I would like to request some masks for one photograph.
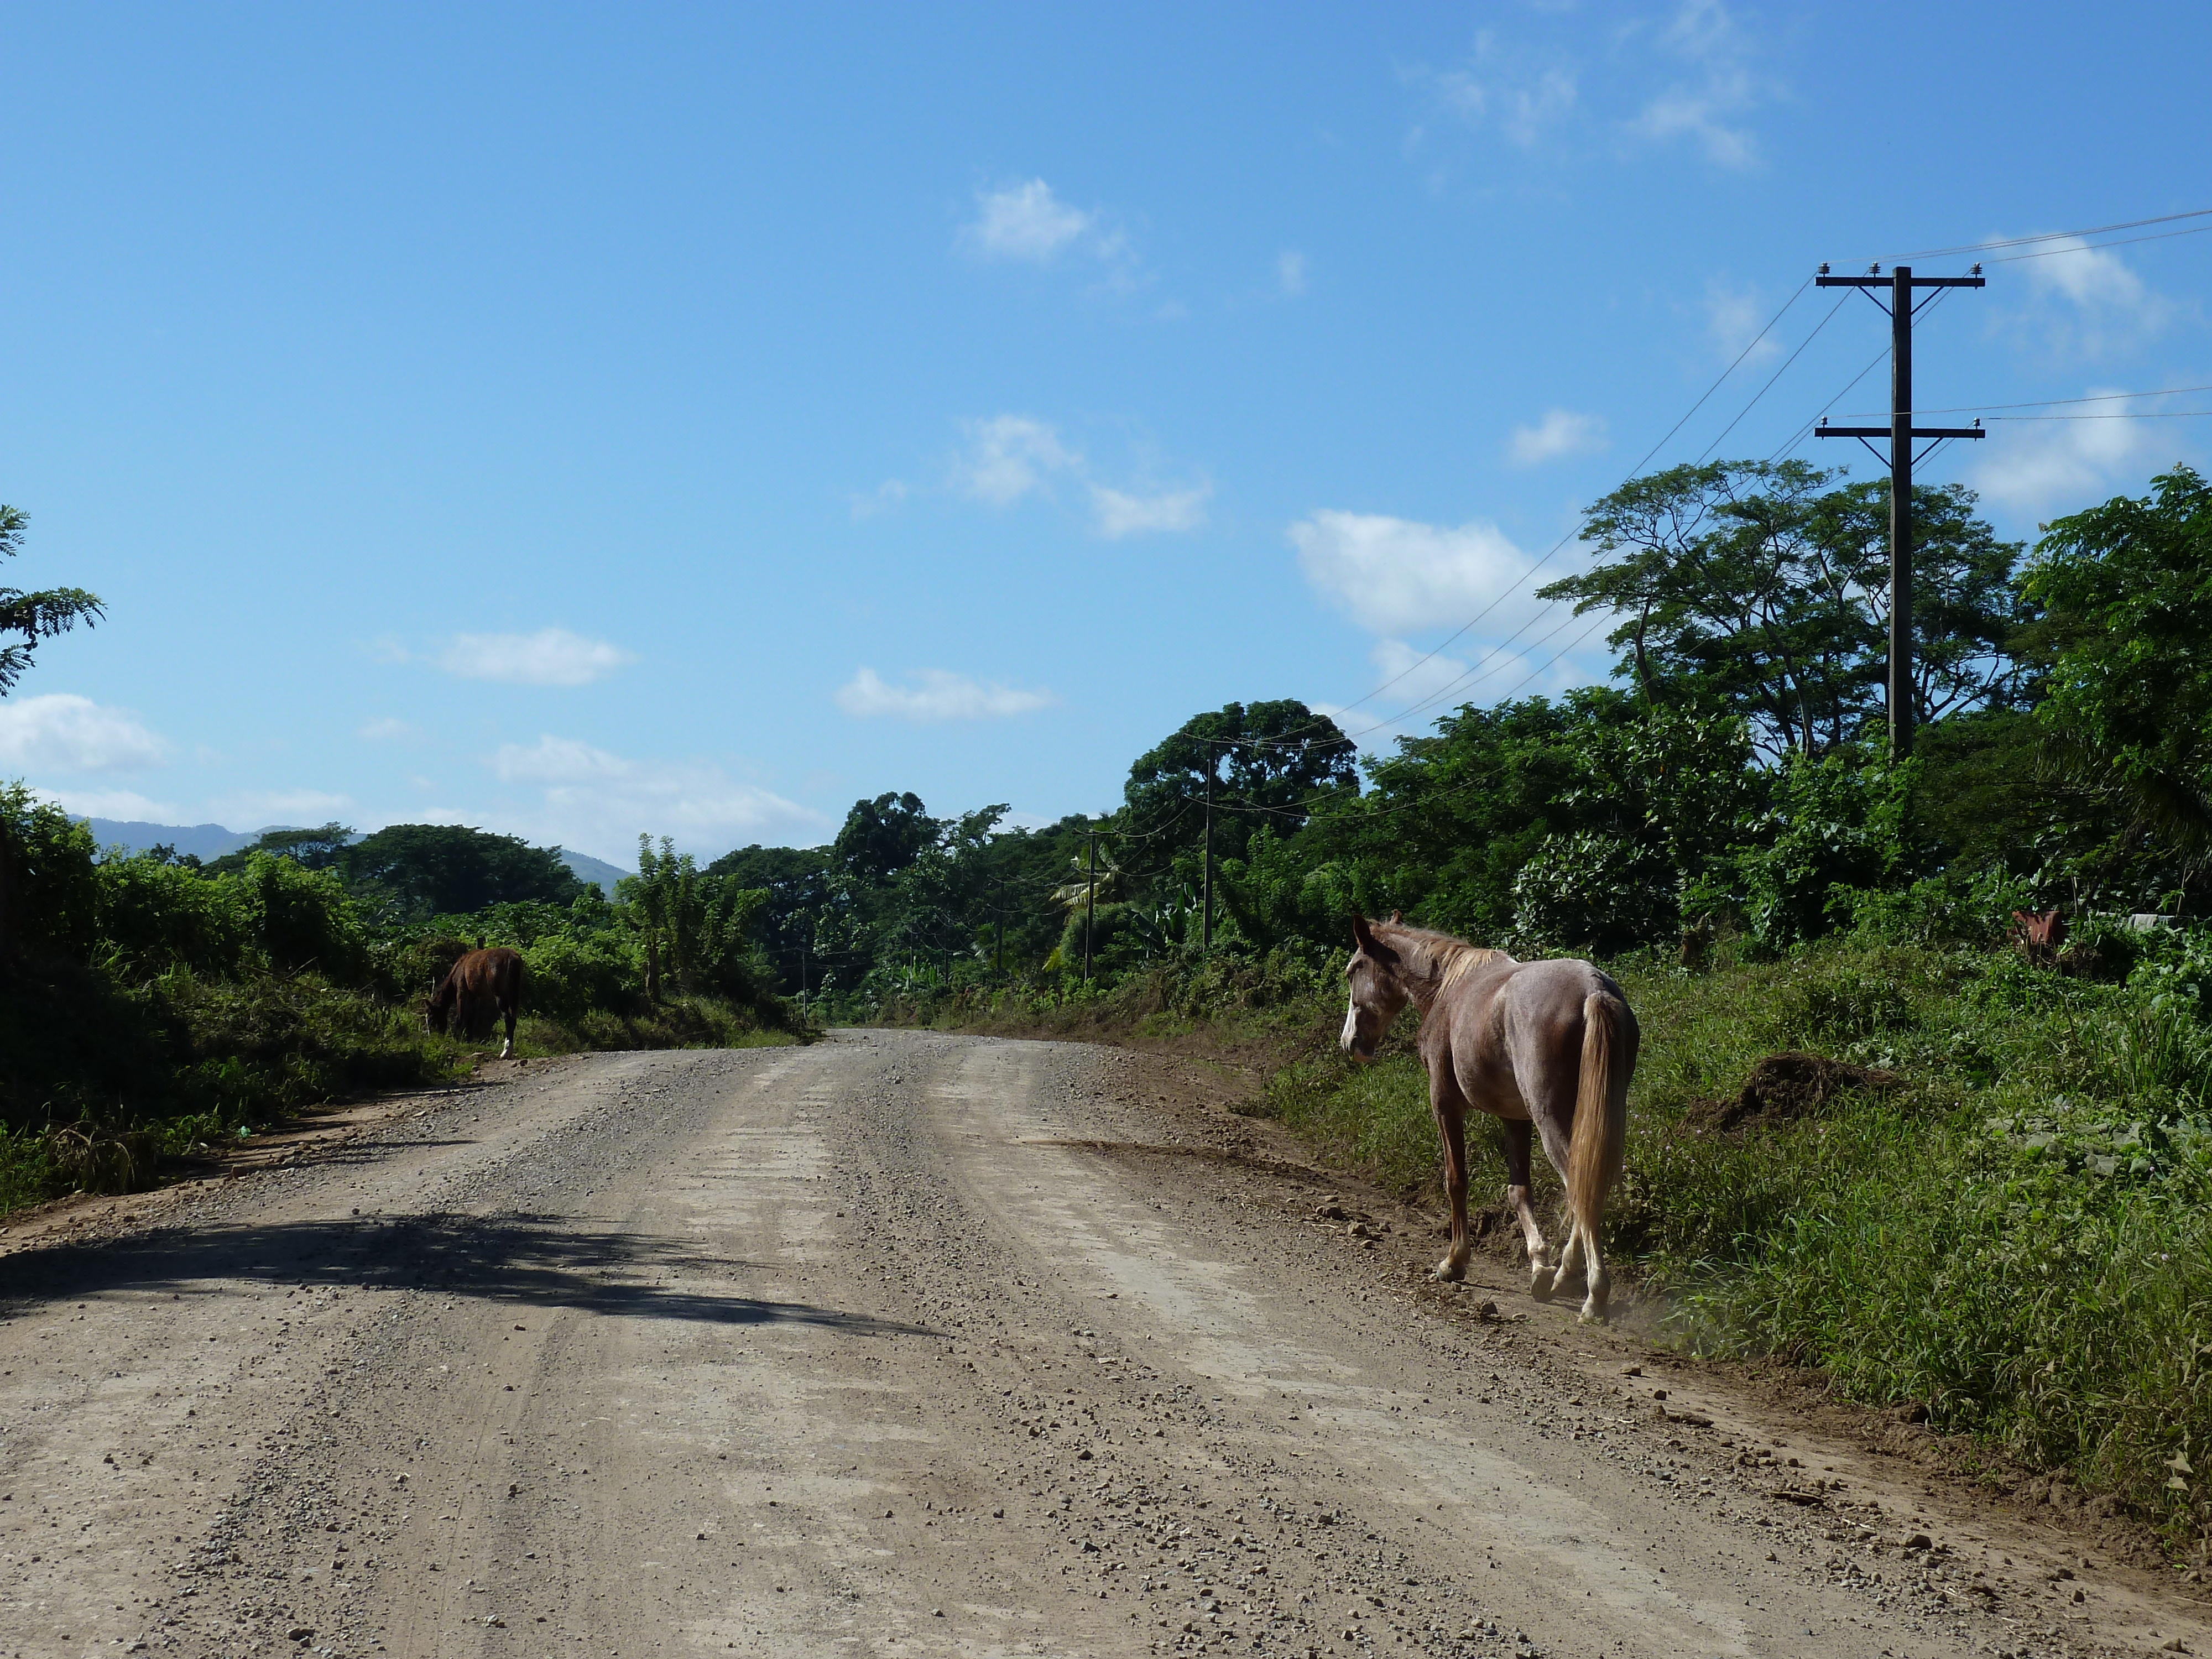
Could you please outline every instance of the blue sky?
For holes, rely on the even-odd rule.
[[[940,813],[1005,800],[1024,822],[1113,805],[1131,759],[1196,710],[1284,695],[1336,708],[1370,750],[1433,716],[1423,697],[1489,702],[1603,677],[1605,656],[1527,595],[1581,557],[1572,544],[1530,568],[1691,405],[1814,268],[2212,208],[2203,7],[1987,8],[1826,3],[1054,8],[9,7],[0,17],[10,94],[0,106],[0,497],[32,515],[18,584],[88,586],[111,607],[102,627],[55,643],[0,711],[0,768],[82,811],[176,823],[465,821],[626,861],[641,830],[709,855],[743,842],[821,840],[856,797],[911,787]],[[1916,352],[1923,407],[1988,406],[2212,383],[2205,297],[2212,248],[2202,219],[2033,246],[1924,318]],[[1807,292],[1652,463],[1775,453],[1810,417],[1882,408],[1884,319],[1861,299]],[[1968,482],[2008,536],[2205,453],[2202,421],[2010,421],[1923,475]],[[2212,408],[2209,396],[2014,411]],[[1803,442],[1796,453],[1870,469],[1863,451]]]

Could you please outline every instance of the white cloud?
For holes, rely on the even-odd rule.
[[[2164,329],[2176,313],[2174,303],[2149,288],[2117,252],[2066,237],[2046,245],[2056,251],[2019,260],[2017,269],[2027,280],[2028,302],[2014,319],[2018,332],[2033,345],[2060,357],[2098,358],[2141,344]]]
[[[668,835],[688,851],[716,853],[747,841],[824,830],[829,823],[822,815],[762,787],[732,780],[719,765],[699,760],[672,762],[630,760],[577,740],[546,734],[532,745],[503,744],[489,761],[501,781],[538,788],[540,803],[522,815],[532,839],[577,848],[625,866],[634,856],[638,834]]]
[[[1071,207],[1059,199],[1042,178],[977,193],[978,216],[965,230],[969,243],[988,257],[1046,263],[1072,245],[1083,241],[1101,254],[1111,254],[1121,246],[1118,234],[1103,231],[1098,215]]]
[[[1377,702],[1402,708],[1419,702],[1453,686],[1470,669],[1468,663],[1441,652],[1429,656],[1401,639],[1388,638],[1377,641],[1371,653],[1379,684],[1389,687]]]
[[[220,798],[209,804],[216,822],[258,829],[278,823],[312,827],[344,817],[356,805],[349,795],[307,789],[284,791],[246,791]]]
[[[1607,444],[1607,423],[1602,417],[1555,408],[1547,411],[1537,426],[1516,426],[1511,436],[1510,456],[1516,466],[1532,466],[1557,458],[1601,450]]]
[[[1474,520],[1455,529],[1382,515],[1322,510],[1291,526],[1288,532],[1308,580],[1359,624],[1379,635],[1417,633],[1468,620],[1509,592],[1530,569],[1533,562],[1493,525]],[[1536,604],[1524,591],[1488,614],[1492,629],[1521,622]]]
[[[1992,422],[1990,437],[1976,444],[1974,455],[1960,471],[1965,481],[1990,503],[2023,514],[2087,507],[2122,488],[2138,483],[2172,455],[2158,451],[2169,434],[2149,430],[2170,423],[2120,419]]]
[[[1097,532],[1112,540],[1139,533],[1193,530],[1205,522],[1205,504],[1212,491],[1210,482],[1179,489],[1141,492],[1113,489],[1092,480],[1084,455],[1063,441],[1054,426],[1026,416],[1002,415],[962,423],[967,443],[953,459],[950,484],[958,493],[995,507],[1006,507],[1033,494],[1053,495],[1053,479],[1064,476],[1081,483],[1089,496]]]
[[[385,717],[368,722],[357,729],[357,736],[367,741],[382,741],[400,738],[413,735],[416,729],[410,723],[395,718]]]
[[[1577,112],[1580,95],[1577,74],[1571,64],[1559,61],[1543,63],[1527,49],[1504,45],[1492,30],[1479,32],[1469,66],[1433,77],[1445,106],[1471,125],[1493,125],[1509,142],[1523,149],[1535,149],[1549,133]]]
[[[1735,291],[1712,281],[1706,286],[1705,304],[1709,327],[1722,360],[1732,363],[1756,338],[1758,344],[1747,361],[1754,364],[1778,355],[1780,347],[1771,336],[1759,337],[1768,319],[1768,311],[1756,287]]]
[[[1304,253],[1292,250],[1285,250],[1277,255],[1276,270],[1278,286],[1281,293],[1287,296],[1296,296],[1304,293],[1307,284],[1307,261]]]
[[[1194,530],[1205,522],[1205,504],[1212,491],[1210,483],[1183,489],[1139,495],[1095,484],[1089,486],[1097,533],[1111,540],[1133,534]]]
[[[2077,237],[2057,240],[2049,246],[2057,251],[2019,262],[2028,265],[2027,274],[2034,287],[2057,292],[2078,305],[2117,307],[2124,309],[2141,309],[2148,296],[2142,283],[2117,252],[2092,246]]]
[[[1722,118],[1748,101],[1741,82],[1729,80],[1694,92],[1676,88],[1651,100],[1631,127],[1642,137],[1662,141],[1685,134],[1696,138],[1713,164],[1738,171],[1755,166],[1759,156],[1754,138],[1746,128],[1728,125]]]
[[[459,635],[441,652],[438,665],[449,672],[464,677],[523,684],[575,686],[592,683],[635,659],[630,653],[606,641],[588,639],[560,627],[547,627],[533,634]]]
[[[1000,507],[1011,505],[1026,495],[1046,487],[1049,474],[1081,468],[1082,456],[1063,446],[1052,426],[1025,416],[1006,415],[963,423],[969,440],[968,449],[954,460],[953,486],[964,495]]]
[[[893,715],[921,722],[1013,715],[1049,705],[1056,700],[1049,690],[1019,689],[939,670],[921,670],[914,674],[909,685],[901,686],[884,682],[871,667],[863,666],[835,695],[838,705],[850,714],[863,717]]]
[[[902,481],[894,478],[886,480],[872,491],[855,493],[849,497],[851,515],[855,520],[865,520],[890,510],[904,501],[909,492],[908,487]]]
[[[102,706],[76,694],[50,693],[0,702],[0,767],[41,771],[106,772],[137,769],[159,764],[164,757],[163,744],[129,711]]]
[[[141,823],[175,823],[183,814],[175,804],[151,799],[137,793],[124,790],[78,791],[64,789],[42,789],[36,792],[75,816]]]
[[[1686,0],[1659,38],[1662,48],[1691,66],[1697,77],[1690,83],[1671,85],[1649,100],[1629,129],[1636,136],[1659,142],[1686,137],[1694,139],[1714,165],[1735,170],[1752,168],[1760,159],[1754,135],[1735,121],[1763,101],[1766,88],[1749,70],[1753,46],[1720,0]]]

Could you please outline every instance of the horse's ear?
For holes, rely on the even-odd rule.
[[[1371,956],[1380,955],[1385,950],[1376,938],[1367,920],[1364,915],[1355,913],[1352,917],[1352,928],[1356,946]]]
[[[1399,924],[1401,921],[1402,912],[1399,910],[1393,910],[1388,921],[1394,925]]]

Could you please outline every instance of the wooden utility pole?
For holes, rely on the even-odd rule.
[[[1211,851],[1214,777],[1214,763],[1212,754],[1209,749],[1206,790],[1203,848],[1202,903],[1202,954],[1210,955],[1212,928],[1212,891],[1213,863]]]
[[[1814,430],[1818,437],[1888,438],[1891,489],[1891,586],[1887,694],[1892,759],[1901,760],[1911,751],[1915,717],[1911,621],[1913,553],[1911,495],[1915,439],[1984,438],[1978,420],[1972,428],[1915,427],[1912,422],[1913,396],[1911,325],[1916,309],[1912,290],[1984,287],[1978,263],[1966,277],[1914,277],[1910,266],[1893,266],[1888,277],[1881,276],[1878,264],[1863,276],[1837,276],[1823,264],[1815,280],[1820,288],[1858,288],[1881,306],[1872,291],[1887,286],[1891,298],[1884,307],[1892,320],[1893,408],[1890,426],[1834,428],[1823,420]]]
[[[1087,830],[1089,862],[1086,885],[1086,908],[1085,933],[1083,981],[1087,986],[1091,977],[1092,952],[1092,937],[1095,915],[1096,881],[1096,848],[1097,832],[1093,830]]]

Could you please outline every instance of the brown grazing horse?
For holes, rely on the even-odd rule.
[[[452,1025],[462,1036],[476,1041],[488,1036],[495,1017],[504,1015],[506,1040],[499,1058],[511,1058],[524,975],[523,959],[516,951],[504,947],[473,950],[459,958],[430,994],[425,1011],[427,1029],[442,1034]]]
[[[1379,1040],[1409,1000],[1421,1013],[1419,1048],[1430,1078],[1431,1104],[1441,1137],[1451,1220],[1451,1249],[1435,1271],[1444,1280],[1462,1279],[1471,1254],[1467,1214],[1466,1111],[1471,1104],[1503,1121],[1508,1175],[1507,1201],[1520,1220],[1530,1261],[1533,1295],[1548,1301],[1579,1261],[1586,1276],[1583,1319],[1604,1319],[1610,1289],[1601,1240],[1604,1206],[1621,1170],[1626,1133],[1626,1095],[1641,1040],[1638,1023],[1617,983],[1591,963],[1578,960],[1520,961],[1443,934],[1400,924],[1395,915],[1387,922],[1353,919],[1356,948],[1346,967],[1350,1000],[1340,1045],[1357,1060],[1371,1060]],[[1555,1268],[1530,1199],[1530,1145],[1532,1127],[1567,1189],[1572,1224]]]

